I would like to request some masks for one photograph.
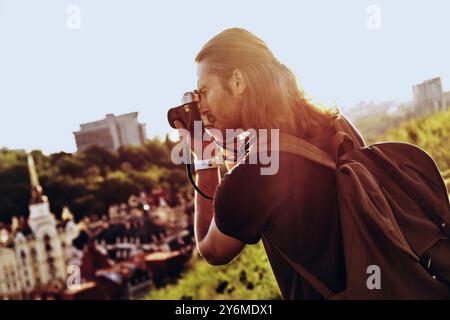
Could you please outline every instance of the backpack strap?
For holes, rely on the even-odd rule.
[[[307,159],[327,167],[333,170],[336,170],[336,164],[332,157],[322,150],[307,141],[292,135],[280,133],[279,138],[279,146],[271,146],[271,151],[282,151],[291,153]]]
[[[358,149],[365,146],[364,140],[357,130],[353,127],[342,114],[339,118],[334,120],[333,125],[336,132],[331,143],[334,158],[324,151],[303,139],[300,138],[293,135],[282,133],[279,134],[279,146],[274,145],[269,148],[273,151],[282,151],[291,153],[307,159],[327,167],[335,171],[336,169],[336,162],[340,155],[351,150]]]
[[[366,144],[363,137],[362,136],[354,126],[349,121],[343,114],[340,114],[339,118],[335,119],[333,123],[334,128],[337,133],[342,132],[348,135],[350,139],[353,143],[355,149],[359,149],[365,146],[366,146]]]
[[[355,146],[354,141],[351,137],[351,136],[346,133],[342,131],[337,131],[334,136],[331,143],[332,149],[333,154],[335,158],[335,162],[337,162],[338,158],[342,155],[347,152],[355,149]]]
[[[299,274],[312,286],[326,299],[328,300],[335,296],[336,294],[319,280],[313,275],[303,267],[299,264],[291,259],[280,250],[276,244],[263,234],[262,235],[263,238],[272,245],[288,264]]]

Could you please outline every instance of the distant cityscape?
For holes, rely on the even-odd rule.
[[[157,288],[176,278],[182,270],[194,251],[193,224],[193,199],[179,196],[181,205],[172,208],[166,204],[164,190],[155,188],[151,194],[142,193],[138,196],[130,196],[128,203],[110,206],[108,214],[99,218],[85,217],[76,224],[69,209],[65,206],[59,222],[50,211],[49,203],[39,183],[36,169],[32,156],[28,154],[28,165],[32,194],[29,206],[30,213],[28,219],[24,217],[15,217],[10,225],[0,225],[0,299],[123,299],[138,298],[148,294],[150,288]]]
[[[394,117],[397,116],[420,116],[443,110],[446,110],[450,101],[450,91],[443,91],[442,84],[440,77],[437,77],[432,79],[426,80],[421,83],[412,86],[412,100],[406,102],[392,101],[388,101],[379,103],[367,102],[362,101],[354,107],[347,110],[349,118],[354,121],[368,116],[375,113],[385,113]]]

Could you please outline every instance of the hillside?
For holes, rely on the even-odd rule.
[[[368,143],[383,141],[401,141],[411,143],[417,145],[430,154],[437,164],[446,182],[448,192],[450,188],[450,108],[449,110],[418,118],[402,123],[399,127],[390,129],[383,135],[379,137],[371,139],[367,139]]]

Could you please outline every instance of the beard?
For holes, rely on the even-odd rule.
[[[214,128],[220,130],[225,137],[226,130],[230,129],[234,130],[242,128],[242,124],[241,109],[241,102],[238,98],[233,97],[231,93],[224,92],[224,94],[221,105],[218,109],[221,112],[216,115],[216,120],[214,124]]]
[[[241,125],[242,125],[240,109],[240,102],[234,97],[230,94],[224,92],[221,102],[217,109],[218,111],[212,115],[213,120],[214,119],[212,127],[205,129],[214,139],[218,143],[223,146],[235,140],[237,134],[241,132],[235,132],[237,133],[232,135],[227,131],[242,129]]]

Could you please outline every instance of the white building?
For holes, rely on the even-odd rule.
[[[442,86],[441,79],[438,77],[423,82],[412,87],[413,91],[413,100],[415,105],[416,113],[419,114],[425,114],[448,109],[447,108],[447,94],[442,90]]]
[[[78,151],[82,151],[91,145],[98,145],[109,150],[116,150],[125,145],[132,145],[136,146],[144,144],[146,140],[146,136],[145,125],[138,122],[138,112],[134,112],[116,116],[113,114],[107,114],[105,119],[100,120],[83,124],[80,125],[80,130],[74,133]]]
[[[7,299],[26,298],[33,290],[48,287],[59,287],[65,284],[67,276],[66,269],[70,256],[70,250],[72,242],[78,235],[77,227],[73,221],[67,221],[63,226],[59,226],[54,216],[51,212],[47,199],[42,193],[42,189],[39,184],[33,158],[28,154],[28,161],[32,194],[31,202],[29,206],[30,212],[28,223],[15,231],[14,240],[10,246],[0,248],[0,298]]]
[[[21,298],[21,294],[22,288],[17,264],[16,255],[14,249],[0,247],[0,298],[7,299],[16,299]]]

